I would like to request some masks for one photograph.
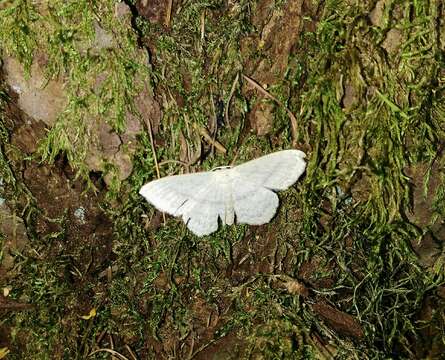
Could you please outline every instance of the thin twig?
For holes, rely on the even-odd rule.
[[[159,163],[159,165],[160,167],[165,165],[171,163],[179,164],[185,166],[190,166],[191,164],[185,162],[180,160],[165,160]]]
[[[209,134],[207,130],[201,127],[196,124],[193,124],[194,126],[201,136],[205,137],[204,138],[208,143],[213,145],[216,149],[218,151],[224,154],[226,154],[227,150],[225,148],[221,143],[216,140],[213,140],[212,136]]]
[[[189,123],[189,119],[187,114],[184,114],[184,120],[186,127],[187,134],[186,134],[189,139],[191,138],[191,133]]]
[[[106,329],[105,331],[104,329],[98,337],[96,341],[96,344],[100,344],[100,342],[101,342],[103,338],[106,333]]]
[[[199,348],[194,352],[191,355],[189,354],[188,360],[192,360],[194,358],[201,352],[207,348],[212,345],[220,339],[219,337],[218,339],[214,339],[210,340],[210,341]]]
[[[194,337],[191,338],[191,343],[189,353],[187,359],[192,359],[193,352],[194,348],[194,342],[195,344]]]
[[[138,360],[137,357],[130,347],[129,345],[125,344],[125,346],[127,350],[130,354],[132,356],[133,360]]]
[[[201,140],[200,138],[198,139],[199,143],[197,149],[198,152],[192,150],[192,149],[190,145],[188,141],[187,143],[188,148],[189,166],[190,166],[194,164],[200,159],[201,155]],[[184,119],[186,126],[187,134],[186,134],[188,139],[192,139],[192,133],[190,129],[190,123],[187,114],[184,114]],[[193,152],[193,157],[192,155]]]
[[[231,127],[229,119],[229,109],[231,100],[236,89],[237,84],[239,79],[239,74],[238,72],[233,82],[230,93],[225,105],[224,115],[225,121],[230,130],[231,128]]]
[[[151,122],[149,119],[148,123],[149,133],[150,142],[153,155],[153,159],[154,159],[157,176],[158,180],[160,177],[160,173],[159,166],[156,153],[154,142],[153,134],[152,129]],[[163,218],[164,224],[166,224],[166,220],[165,213],[161,213],[163,214]]]
[[[160,174],[158,162],[155,148],[154,143],[153,133],[152,130],[151,121],[148,121],[149,135],[151,147],[153,155],[153,159],[154,159],[157,176],[158,180],[160,178]]]
[[[168,0],[167,5],[167,9],[165,18],[165,22],[164,23],[167,28],[171,27],[170,26],[171,19],[172,7],[173,0]]]
[[[212,143],[211,154],[213,157],[215,147],[214,144],[215,143],[218,129],[217,117],[216,112],[213,96],[212,91],[210,95],[210,99],[213,115],[212,120],[213,118],[213,123],[212,125],[213,129],[211,129],[212,137]]]
[[[238,157],[239,153],[239,149],[237,149],[230,164],[230,166],[234,166],[235,163]]]
[[[206,11],[204,10],[201,14],[201,18],[200,20],[201,22],[200,26],[201,38],[201,43],[205,42],[204,41],[205,35],[205,21]]]
[[[259,84],[254,80],[243,74],[243,78],[251,85],[257,89],[259,91],[265,96],[274,101],[286,110],[290,119],[291,123],[291,136],[294,144],[296,143],[297,129],[297,120],[293,113],[278,99],[268,92]]]
[[[111,350],[114,350],[114,341],[111,333],[107,334],[109,335],[109,338]],[[116,359],[115,358],[114,354],[113,356],[112,354],[112,360]]]
[[[114,356],[116,356],[123,360],[129,360],[128,358],[116,351],[111,349],[106,348],[103,348],[96,350],[90,353],[88,356],[89,357],[99,352],[107,352],[113,355]]]

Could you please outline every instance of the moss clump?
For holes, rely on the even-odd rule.
[[[122,133],[126,128],[126,117],[128,113],[137,113],[134,106],[134,99],[151,80],[149,68],[146,63],[147,59],[143,53],[137,50],[136,36],[130,25],[129,14],[118,15],[118,5],[111,1],[93,5],[85,1],[73,2],[56,1],[49,4],[34,4],[21,0],[0,10],[0,25],[3,29],[1,50],[3,54],[15,57],[25,65],[25,71],[29,74],[31,64],[37,55],[42,55],[45,59],[45,74],[48,79],[63,79],[64,87],[67,97],[66,107],[41,143],[39,149],[39,155],[42,160],[52,162],[61,153],[65,153],[70,163],[84,179],[88,180],[88,169],[84,162],[90,143],[96,141],[97,135],[93,126],[97,119],[105,121],[118,133]],[[111,38],[101,40],[101,36]]]

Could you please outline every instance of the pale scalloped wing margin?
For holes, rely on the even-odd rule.
[[[232,171],[248,181],[267,188],[278,191],[286,189],[293,185],[304,172],[306,167],[305,154],[299,150],[285,150],[270,154],[234,167]]]
[[[235,176],[233,179],[233,200],[237,223],[244,223],[252,225],[261,225],[269,222],[275,214],[279,204],[278,196],[272,191],[264,187],[259,187],[254,183],[243,177]]]
[[[195,200],[196,195],[212,182],[213,173],[207,172],[199,173],[171,176],[152,181],[144,185],[139,192],[144,198],[158,209],[174,216],[182,215],[181,209],[190,199]]]
[[[223,176],[223,171],[219,172],[206,172],[182,175],[171,176],[150,182],[141,188],[140,193],[149,202],[161,211],[165,212],[174,216],[182,216],[183,220],[191,231],[198,236],[207,235],[217,230],[218,226],[218,217],[222,218],[222,223],[233,224],[233,203],[227,199],[231,197],[227,182]],[[230,214],[232,215],[230,222]]]

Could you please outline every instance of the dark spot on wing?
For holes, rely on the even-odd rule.
[[[177,214],[180,209],[190,200],[187,199],[184,201],[183,202],[175,211],[174,214]]]

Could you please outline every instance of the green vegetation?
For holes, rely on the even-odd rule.
[[[1,10],[0,25],[3,30],[0,36],[4,55],[14,56],[25,65],[25,71],[29,77],[33,57],[38,51],[45,56],[45,70],[47,79],[56,79],[60,76],[66,77],[67,106],[40,145],[39,154],[42,159],[52,162],[62,151],[84,179],[88,181],[88,169],[84,163],[89,142],[95,141],[93,127],[97,118],[104,120],[119,134],[125,129],[125,112],[135,112],[133,99],[139,92],[150,75],[141,52],[136,51],[137,46],[134,32],[125,26],[125,22],[130,22],[128,16],[116,17],[114,3],[110,1],[99,4],[92,4],[87,1],[66,2],[58,1],[39,5],[23,0],[19,0]],[[95,37],[95,30],[97,26],[113,34],[120,46],[110,46],[105,39],[102,45]]]
[[[1,321],[2,328],[10,329],[8,359],[83,358],[100,348],[114,349],[131,359],[127,346],[141,358],[192,358],[203,353],[222,358],[306,359],[311,358],[409,358],[438,356],[445,345],[445,259],[442,233],[445,210],[445,182],[443,146],[445,137],[444,30],[438,23],[444,8],[435,1],[387,1],[379,15],[375,1],[356,4],[335,0],[306,4],[300,37],[289,57],[284,78],[266,89],[298,117],[298,142],[309,155],[306,177],[290,190],[280,193],[281,207],[273,222],[260,228],[239,226],[221,228],[217,233],[201,238],[194,237],[177,219],[160,217],[136,192],[144,183],[156,177],[156,160],[162,176],[184,171],[184,161],[193,170],[208,169],[291,146],[289,117],[284,108],[275,105],[272,134],[261,137],[250,132],[247,116],[261,96],[250,94],[240,75],[267,51],[256,45],[255,35],[262,30],[251,19],[261,8],[257,3],[244,0],[233,5],[221,0],[191,0],[176,4],[169,29],[133,15],[132,28],[114,17],[114,2],[54,2],[44,11],[23,0],[0,8],[1,50],[20,59],[28,72],[37,47],[48,55],[47,78],[67,75],[67,107],[40,145],[38,155],[28,159],[9,143],[11,131],[3,112],[0,119],[0,172],[6,191],[0,187],[0,196],[6,197],[26,219],[31,244],[15,258],[16,266],[0,285],[12,287],[10,299],[36,306],[30,310],[8,313]],[[26,164],[39,159],[44,165],[63,153],[86,184],[92,185],[84,161],[90,136],[89,118],[105,119],[117,133],[125,131],[125,112],[136,112],[133,100],[145,81],[152,84],[164,111],[154,145],[148,133],[140,135],[131,177],[110,189],[100,204],[114,225],[111,251],[92,249],[92,238],[73,243],[66,209],[51,221],[59,226],[44,237],[37,236],[39,205],[15,173],[19,159]],[[217,102],[230,100],[230,124],[220,127],[216,138],[227,150],[225,156],[203,141],[198,128],[212,129],[223,115]],[[315,305],[324,302],[359,325],[363,334],[349,332],[320,315]],[[95,20],[118,39],[120,46],[85,52],[81,44],[93,42]],[[439,250],[425,262],[413,249],[420,243],[430,236]],[[310,295],[300,294],[276,279],[279,274],[305,283]],[[148,70],[137,48],[136,33],[143,44],[150,45],[152,68]],[[414,214],[427,219],[422,223],[411,215],[418,201],[430,201],[431,212]],[[109,75],[98,90],[95,86],[97,76],[106,70]],[[270,9],[281,10],[286,2],[270,2]],[[109,358],[109,353],[98,351],[89,358]],[[0,93],[1,107],[5,110],[7,97]],[[203,149],[207,152],[201,165],[197,160]],[[83,319],[95,307],[97,316]],[[104,257],[97,268],[93,257]],[[409,172],[421,168],[423,173]]]

